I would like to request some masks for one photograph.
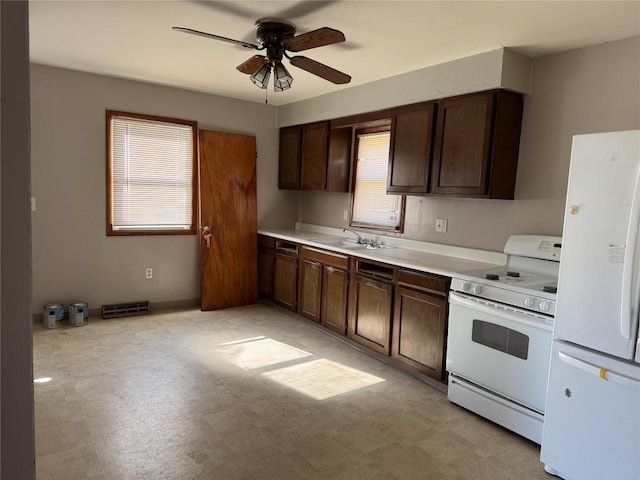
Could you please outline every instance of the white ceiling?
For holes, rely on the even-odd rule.
[[[305,51],[303,55],[350,74],[353,80],[348,85],[335,85],[293,66],[288,67],[294,79],[293,88],[275,94],[270,83],[268,93],[270,105],[281,105],[506,46],[531,58],[629,37],[640,34],[640,1],[371,1],[359,0],[337,1],[79,1],[31,0],[30,5],[30,54],[32,62],[172,86],[264,103],[266,93],[252,84],[248,77],[234,68],[256,52],[236,45],[173,31],[171,26],[183,26],[240,40],[255,42],[254,21],[264,17],[286,18],[298,26],[298,34],[326,26],[336,28],[345,34],[347,42]]]

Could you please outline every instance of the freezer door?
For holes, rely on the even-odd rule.
[[[637,184],[640,170],[640,130],[575,136],[573,142],[564,224],[554,331],[555,337],[626,359],[633,359],[638,329],[638,280],[636,247],[640,206],[640,189]]]
[[[608,357],[555,340],[553,344],[541,450],[541,459],[547,471],[566,479],[640,479],[640,367]]]

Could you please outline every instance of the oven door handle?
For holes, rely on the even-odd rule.
[[[469,308],[486,314],[496,316],[525,325],[537,328],[542,328],[551,331],[553,328],[553,318],[546,319],[538,318],[535,320],[531,319],[531,316],[521,311],[516,310],[515,308],[508,310],[483,304],[474,299],[452,291],[449,295],[449,300],[450,304],[454,304]],[[450,319],[451,322],[451,314]]]

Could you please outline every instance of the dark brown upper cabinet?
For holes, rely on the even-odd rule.
[[[301,138],[302,126],[292,126],[286,127],[280,129],[279,153],[279,174],[278,187],[281,189],[299,189],[300,174]]]
[[[329,139],[329,122],[319,122],[311,124],[302,125],[302,150],[301,161],[300,188],[303,190],[325,190],[327,178],[327,162]]]
[[[517,164],[519,149],[523,104],[522,95],[504,90],[496,90],[446,99],[438,101],[438,108],[434,142],[434,151],[431,170],[430,194],[507,199],[514,199]]]
[[[328,120],[309,124],[280,128],[279,189],[322,191],[347,192],[349,185],[349,171],[351,148],[351,128],[346,127],[331,129]]]
[[[387,189],[388,193],[424,194],[428,192],[429,180],[432,152],[432,143],[435,121],[436,103],[428,102],[404,107],[394,108],[392,112],[392,126]]]

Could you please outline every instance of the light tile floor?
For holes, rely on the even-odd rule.
[[[258,305],[212,312],[193,310],[109,320],[93,319],[84,327],[49,330],[34,328],[34,377],[52,377],[49,383],[35,383],[37,479],[181,480],[212,479],[406,480],[411,479],[551,479],[538,459],[540,447],[448,402],[444,394],[418,380],[347,345],[300,318],[269,305]]]

